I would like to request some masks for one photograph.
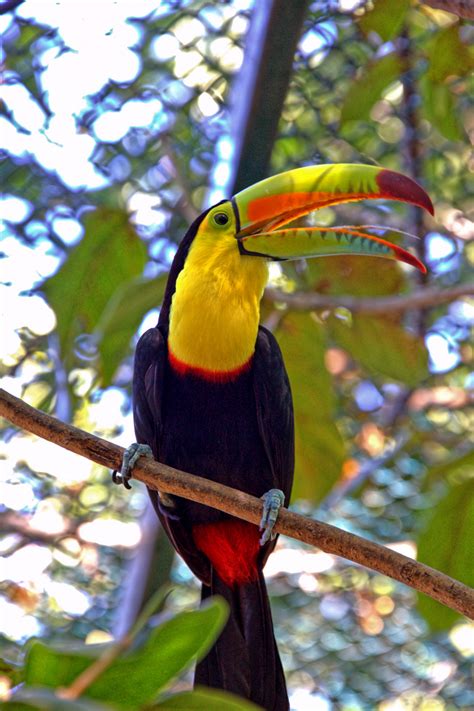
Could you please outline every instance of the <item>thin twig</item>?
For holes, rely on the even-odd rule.
[[[368,479],[374,474],[376,470],[390,462],[404,446],[408,439],[406,433],[402,433],[384,450],[380,456],[364,460],[361,464],[355,476],[351,478],[343,479],[339,485],[335,487],[321,503],[319,508],[326,509],[331,509],[352,491],[360,487]]]
[[[166,591],[158,590],[146,604],[134,624],[124,636],[106,648],[103,654],[75,678],[69,686],[58,689],[56,693],[59,698],[70,700],[76,700],[109,668],[118,657],[130,647],[147,622],[149,618],[163,602],[166,596]]]
[[[59,698],[67,700],[76,700],[108,669],[117,658],[130,647],[132,640],[129,636],[124,636],[122,639],[108,647],[100,657],[83,671],[73,682],[70,686],[58,689],[56,693]]]
[[[378,544],[324,523],[281,509],[275,531],[317,547],[327,553],[340,556],[388,576],[422,592],[464,615],[474,619],[474,590],[438,571]],[[134,478],[155,489],[213,507],[232,515],[258,525],[262,512],[262,501],[245,493],[203,478],[183,472],[147,458],[141,458],[134,469]],[[110,469],[120,469],[124,448],[62,422],[28,405],[0,388],[0,414],[14,424],[40,437],[53,442]]]
[[[429,308],[444,303],[448,303],[465,296],[474,296],[474,284],[461,284],[451,288],[440,289],[435,287],[419,289],[408,295],[369,298],[361,297],[323,295],[311,292],[304,292],[286,293],[274,288],[267,288],[265,292],[266,299],[284,304],[293,310],[300,311],[323,309],[346,308],[352,312],[369,314],[374,315],[390,313],[400,313],[415,309]]]

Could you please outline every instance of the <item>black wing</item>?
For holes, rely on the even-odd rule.
[[[160,461],[160,445],[164,423],[164,414],[163,410],[167,353],[166,340],[159,328],[152,328],[145,332],[138,342],[135,355],[133,382],[133,411],[135,431],[137,442],[150,445],[156,460]],[[171,542],[195,574],[204,582],[210,580],[210,563],[196,548],[189,528],[179,515],[179,507],[172,509],[162,506],[157,490],[148,489],[150,499]]]
[[[294,469],[294,420],[292,399],[290,386],[280,348],[274,336],[264,327],[259,327],[254,360],[254,388],[257,411],[257,416],[260,435],[264,444],[273,475],[274,487],[282,490],[285,494],[285,505],[288,506],[293,481]]]
[[[159,446],[163,424],[163,415],[162,410],[166,356],[166,345],[165,340],[158,328],[152,328],[145,332],[138,342],[135,354],[133,382],[133,412],[135,431],[137,441],[142,444],[147,444],[152,448],[155,458],[159,460]]]

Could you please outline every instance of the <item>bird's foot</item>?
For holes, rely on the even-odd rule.
[[[283,492],[278,489],[270,489],[261,497],[264,502],[262,516],[260,524],[260,530],[263,531],[260,541],[260,545],[264,545],[275,538],[276,534],[273,529],[278,517],[279,510],[284,505],[285,497]]]
[[[138,460],[142,456],[153,458],[153,454],[151,449],[148,445],[136,443],[132,443],[124,452],[120,473],[116,469],[112,474],[112,481],[118,485],[122,485],[127,489],[131,489],[131,486],[129,482],[132,476],[132,470]]]

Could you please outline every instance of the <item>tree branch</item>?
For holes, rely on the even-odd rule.
[[[406,433],[402,433],[395,441],[382,452],[380,456],[366,459],[361,463],[358,472],[351,478],[343,479],[327,496],[321,503],[320,506],[325,509],[329,509],[336,505],[340,500],[359,487],[374,474],[376,470],[384,466],[394,458],[397,454],[405,445],[408,439]]]
[[[0,15],[2,15],[15,10],[16,8],[24,2],[24,0],[7,0],[4,2],[0,2]]]
[[[474,0],[421,0],[422,3],[435,9],[439,9],[456,15],[462,18],[473,20],[474,18]]]
[[[461,284],[454,287],[441,289],[435,287],[419,289],[408,295],[367,298],[363,297],[339,296],[324,295],[312,292],[305,292],[285,293],[269,286],[265,291],[265,299],[285,304],[291,309],[298,311],[339,308],[343,307],[353,312],[377,315],[383,315],[389,312],[394,313],[400,313],[415,309],[429,308],[441,304],[453,301],[461,297],[474,295],[474,284]]]
[[[317,547],[327,553],[340,556],[390,577],[426,594],[462,614],[474,619],[474,590],[440,572],[378,544],[324,523],[281,509],[276,526],[278,532]],[[161,463],[142,457],[134,468],[134,478],[155,489],[216,508],[234,516],[258,525],[262,511],[262,501],[245,493],[200,477],[176,470]],[[124,451],[122,447],[64,423],[28,405],[0,388],[0,414],[14,424],[38,436],[111,469],[119,469]]]

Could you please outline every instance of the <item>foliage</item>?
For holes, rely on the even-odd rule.
[[[427,472],[427,478],[432,479],[436,476],[441,477],[445,485],[445,494],[428,519],[428,523],[418,541],[420,558],[428,564],[447,573],[454,578],[463,580],[467,585],[474,587],[474,572],[471,563],[471,544],[474,534],[474,479],[472,475],[474,468],[474,449],[440,466],[434,467]],[[421,596],[419,607],[422,612],[430,621],[433,628],[439,630],[447,629],[456,619],[455,613],[425,596]]]
[[[224,693],[216,694],[206,689],[170,696],[165,694],[170,683],[197,659],[201,659],[213,644],[226,621],[228,612],[225,600],[214,598],[199,610],[182,612],[154,627],[142,641],[131,650],[111,660],[78,700],[67,700],[60,690],[70,687],[93,663],[105,658],[114,649],[111,644],[88,645],[77,643],[45,643],[33,639],[27,647],[21,677],[24,684],[4,706],[10,709],[62,709],[99,711],[99,709],[182,708],[186,702],[186,708],[213,707],[218,703],[244,711],[258,708],[253,705]],[[144,618],[126,640],[131,643],[144,623]]]
[[[3,290],[12,282],[0,369],[6,386],[33,404],[124,444],[132,439],[129,398],[132,351],[138,332],[155,320],[175,246],[196,214],[220,193],[231,153],[234,112],[230,88],[245,54],[252,2],[181,2],[138,4],[118,21],[115,15],[127,3],[111,3],[109,17],[79,15],[71,3],[65,16],[56,2],[49,16],[26,3],[4,18],[6,61],[1,178],[6,189]],[[467,502],[472,461],[472,414],[468,409],[472,376],[472,306],[466,298],[422,312],[374,317],[337,308],[295,314],[266,299],[262,319],[273,326],[285,355],[295,400],[298,460],[294,503],[305,511],[384,543],[418,546],[419,559],[469,583],[468,547],[472,534],[472,510]],[[422,239],[409,243],[429,265],[428,283],[441,288],[468,281],[473,264],[468,132],[472,126],[472,27],[449,15],[410,3],[379,0],[343,13],[336,3],[314,3],[308,11],[271,159],[270,173],[314,162],[372,162],[413,174],[430,193],[437,208],[437,221],[406,212],[401,205],[356,204],[317,213],[319,225],[383,223],[414,232]],[[390,709],[391,702],[424,709],[418,693],[433,697],[439,708],[469,708],[468,649],[460,643],[466,625],[431,601],[420,599],[418,616],[415,596],[387,580],[285,542],[269,560],[276,622],[295,707],[303,691],[337,707]],[[0,511],[5,536],[1,561],[7,568],[0,599],[6,623],[2,647],[14,659],[27,636],[81,638],[111,630],[124,611],[117,597],[128,581],[129,559],[139,541],[145,494],[135,489],[129,498],[110,486],[108,473],[4,426],[7,471],[0,485],[10,511]],[[360,257],[317,260],[272,271],[273,282],[284,290],[376,298],[423,288],[411,271],[394,264]],[[181,585],[166,606],[179,613],[196,601],[196,588],[179,565],[172,574]],[[178,694],[160,701],[162,708],[192,708],[193,700],[180,687]],[[26,659],[58,657],[54,645],[32,642]],[[195,691],[196,706],[205,692],[207,708],[222,707],[218,692]],[[54,708],[50,689],[42,688],[42,708]],[[28,707],[25,689],[12,707]],[[46,685],[45,676],[34,674],[29,683]],[[17,685],[12,666],[0,670]],[[83,23],[87,42],[72,27]],[[89,65],[73,64],[86,55]],[[160,548],[158,568],[166,554]]]

